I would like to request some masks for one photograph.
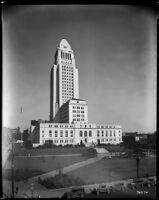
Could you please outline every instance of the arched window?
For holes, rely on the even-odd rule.
[[[79,136],[82,137],[83,137],[83,132],[81,130]]]
[[[87,137],[87,131],[84,131],[84,136]]]

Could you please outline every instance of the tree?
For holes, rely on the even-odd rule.
[[[23,131],[23,140],[24,142],[28,140],[29,134],[29,130],[27,129]]]
[[[24,142],[24,146],[27,148],[32,148],[33,146],[32,142],[29,140],[28,140]]]

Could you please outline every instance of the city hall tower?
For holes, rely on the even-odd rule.
[[[54,63],[51,69],[50,78],[50,121],[53,122],[55,117],[61,106],[69,100],[72,99],[78,99],[79,97],[79,85],[78,70],[75,63],[74,53],[66,39],[62,39],[56,51],[54,58]]]

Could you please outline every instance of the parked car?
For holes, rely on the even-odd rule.
[[[148,178],[148,182],[149,182],[151,186],[156,186],[156,179],[154,178]]]
[[[71,191],[67,192],[64,193],[61,198],[63,199],[63,198],[67,199],[72,198],[83,198],[85,195],[85,191],[83,187],[78,188],[77,186],[77,188],[73,188]]]
[[[99,187],[97,189],[97,195],[99,195],[101,193],[107,193],[108,192],[107,189],[106,185],[99,185]]]
[[[117,183],[119,184],[115,184],[114,187],[115,191],[120,191],[124,190],[124,183]]]

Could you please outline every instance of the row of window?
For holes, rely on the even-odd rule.
[[[53,133],[49,132],[49,137],[59,137],[58,133],[56,131],[53,136]],[[60,133],[60,137],[68,137],[68,133],[62,134],[64,133]],[[73,133],[72,134],[71,132],[70,137],[73,137]],[[42,137],[45,137],[43,134]]]
[[[77,109],[75,108],[80,109],[84,109],[84,107],[82,107],[76,106],[78,107],[74,106],[73,105],[73,109]]]
[[[73,118],[73,121],[84,121],[84,119],[83,118],[79,119],[81,118]]]
[[[69,66],[64,66],[63,64],[62,69],[62,70],[66,71],[67,70],[73,71],[73,68]]]
[[[55,125],[51,125],[53,124],[49,125],[50,129],[52,127],[56,128],[60,127],[58,128],[73,128],[73,125],[60,125],[62,124],[58,125],[57,124]]]
[[[74,110],[73,109],[73,113],[84,113],[84,111],[76,110],[78,111]]]
[[[79,133],[79,137],[84,137],[82,136],[87,137],[87,131],[84,131],[84,135],[83,136],[83,131],[80,131]],[[92,131],[89,131],[88,133],[89,137],[92,137]]]
[[[87,137],[87,131],[82,132],[84,131],[80,131],[79,133],[79,137],[84,137],[82,136]],[[112,136],[116,137],[116,135],[115,130],[113,135],[111,131],[109,135],[108,136],[108,131],[106,131],[105,137],[109,137],[107,136],[112,137]],[[89,137],[92,137],[92,131],[89,131]],[[97,137],[100,137],[99,131],[97,131]],[[104,133],[102,130],[101,137],[104,137]],[[120,133],[119,136],[120,138]]]
[[[74,114],[73,113],[73,117],[84,117],[84,115],[80,115],[76,114],[78,115]]]
[[[54,143],[56,144],[61,143],[59,144],[64,143],[73,143],[73,139],[68,140],[68,139],[64,140],[52,140],[53,142]],[[44,143],[44,140],[43,141]]]
[[[112,139],[100,139],[100,142],[104,142],[115,141],[121,141],[120,137],[119,139],[114,139],[116,138]]]
[[[97,128],[115,128],[115,126],[109,126],[111,125],[107,126],[109,125],[105,126],[101,125],[102,126],[97,125]]]
[[[58,127],[63,128],[70,128],[68,127],[72,128],[74,126],[72,125],[56,125],[58,124],[54,125],[50,124],[49,127],[53,127],[58,128]],[[80,125],[80,128],[91,128],[91,125]],[[84,113],[84,111],[79,112],[81,111],[77,111],[77,113]],[[112,126],[106,126],[104,127],[111,128],[112,128]],[[73,113],[76,113],[76,110],[73,110]],[[103,130],[102,130],[101,129],[101,133],[104,133],[102,131],[105,131]],[[119,130],[119,134],[121,131],[122,130]],[[100,133],[99,129],[98,132],[99,133]],[[112,131],[114,130],[109,130]],[[97,128],[99,128],[98,126]]]
[[[61,65],[62,63],[64,67],[65,64],[67,67],[68,63],[69,65],[72,64],[72,60],[61,60]]]
[[[62,58],[66,59],[71,60],[71,54],[70,53],[66,53],[61,51],[61,58]]]

